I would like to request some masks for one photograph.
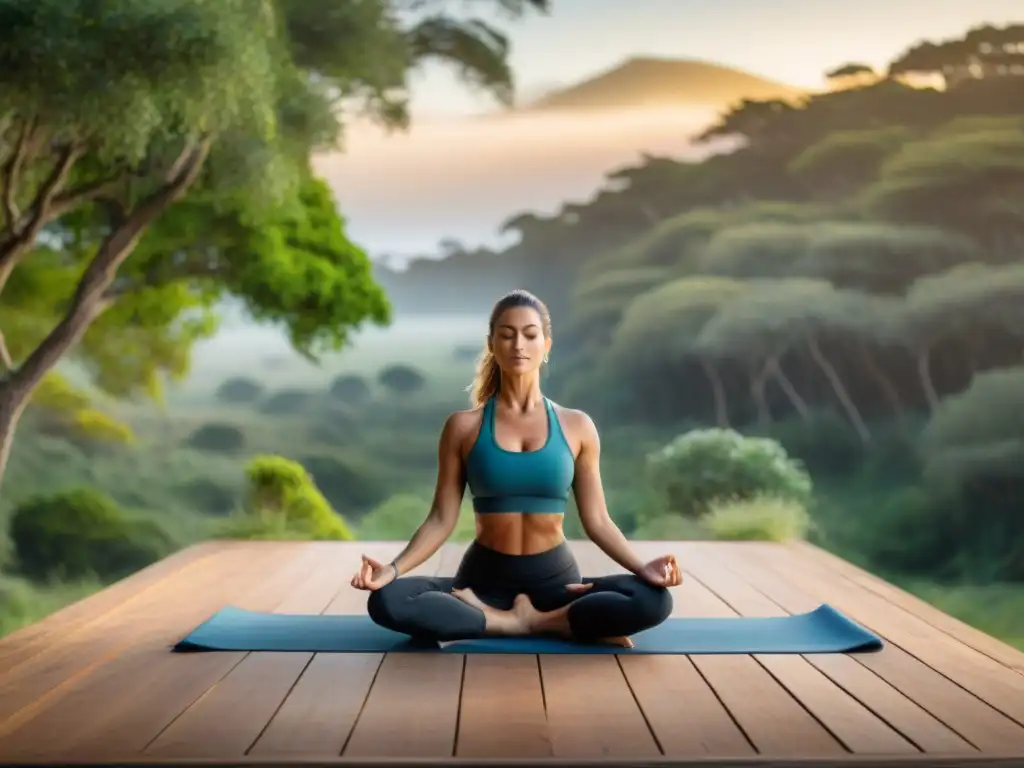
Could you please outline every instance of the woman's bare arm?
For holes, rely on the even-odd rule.
[[[413,570],[432,556],[452,534],[456,526],[465,490],[465,479],[460,447],[467,428],[467,412],[451,414],[445,424],[439,441],[438,456],[438,472],[433,501],[428,515],[411,538],[408,544],[393,562],[399,575]]]
[[[574,485],[574,493],[582,525],[587,536],[610,558],[625,569],[635,574],[640,572],[645,564],[635,553],[624,535],[609,515],[600,472],[600,440],[597,428],[588,415],[578,411],[573,414],[582,435],[580,452],[577,458]]]

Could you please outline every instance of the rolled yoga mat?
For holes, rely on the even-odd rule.
[[[804,654],[878,651],[883,645],[882,639],[826,604],[813,611],[785,617],[670,618],[661,625],[633,636],[634,648],[628,649],[543,638],[490,638],[458,641],[444,644],[413,642],[407,637],[375,625],[366,615],[295,615],[252,612],[229,606],[219,611],[176,645],[175,651],[265,651],[361,653],[404,652],[522,654]]]

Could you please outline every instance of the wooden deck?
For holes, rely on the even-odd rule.
[[[882,764],[913,765],[1024,764],[1024,655],[821,550],[803,544],[637,543],[644,555],[674,551],[685,565],[686,582],[674,592],[678,616],[767,616],[806,611],[826,601],[887,639],[885,650],[867,655],[749,656],[506,656],[410,654],[172,653],[168,647],[220,607],[230,604],[261,611],[349,613],[364,611],[366,595],[347,586],[361,552],[389,560],[400,544],[208,543],[187,549],[0,642],[0,762],[6,763],[339,764],[479,764],[500,757],[503,764],[717,765]],[[618,571],[590,543],[574,543],[583,571],[591,576]],[[450,544],[418,572],[452,573],[463,548]]]

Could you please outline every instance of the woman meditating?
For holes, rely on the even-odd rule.
[[[599,435],[588,415],[553,404],[541,394],[540,372],[552,346],[550,317],[544,303],[526,291],[515,291],[500,299],[491,313],[487,341],[472,388],[473,409],[450,415],[440,436],[438,476],[432,508],[403,551],[386,565],[365,556],[351,586],[371,591],[367,611],[375,623],[419,640],[441,642],[492,636],[555,636],[583,642],[604,642],[632,648],[630,636],[661,623],[671,613],[672,601],[668,588],[681,584],[681,572],[672,554],[642,563],[607,512],[599,468]],[[433,555],[454,531],[467,483],[473,496],[477,532],[454,577],[403,576]],[[583,579],[563,532],[563,516],[570,489],[574,493],[583,528],[591,541],[630,573]]]

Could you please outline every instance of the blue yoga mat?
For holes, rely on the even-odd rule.
[[[219,611],[176,645],[176,651],[269,651],[365,653],[376,652],[418,652],[514,654],[796,654],[863,652],[880,650],[884,644],[879,637],[826,604],[806,614],[781,617],[672,618],[658,626],[633,636],[634,648],[625,649],[602,645],[586,645],[557,639],[535,638],[491,638],[459,641],[445,644],[416,644],[407,637],[375,625],[368,617],[352,615],[290,615],[252,612],[230,606]]]

